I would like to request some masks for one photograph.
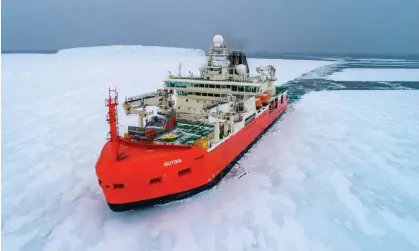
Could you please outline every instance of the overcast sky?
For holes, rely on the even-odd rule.
[[[304,53],[358,53],[391,54],[419,54],[419,0],[254,0],[214,0],[208,1],[194,0],[33,0],[2,0],[2,50],[47,50],[73,47],[119,44],[157,45],[196,48],[207,48],[214,33],[222,33],[231,46],[251,52]]]

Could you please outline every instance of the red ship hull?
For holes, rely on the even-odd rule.
[[[114,157],[114,142],[107,142],[103,149],[96,165],[96,173],[107,202],[111,210],[116,212],[136,209],[169,202],[175,200],[182,199],[208,189],[216,184],[229,172],[236,162],[285,111],[288,104],[288,97],[285,97],[282,104],[278,102],[277,108],[265,111],[239,131],[210,152],[196,146],[149,144],[131,142],[120,140],[117,143],[121,152],[127,153],[127,157],[117,161]]]

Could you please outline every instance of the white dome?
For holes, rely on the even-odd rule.
[[[223,43],[223,37],[220,35],[218,34],[214,36],[213,39],[213,43],[215,47],[220,47]]]
[[[242,64],[237,65],[235,66],[236,72],[240,75],[246,75],[247,73],[247,69],[246,65]]]
[[[207,63],[203,63],[203,64],[200,68],[199,66],[199,70],[202,74],[202,72],[205,72],[207,65]]]

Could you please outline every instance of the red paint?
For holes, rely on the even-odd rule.
[[[260,96],[261,100],[262,103],[265,104],[269,101],[270,96],[269,93],[266,92]]]
[[[112,158],[116,161],[117,160],[119,155],[118,132],[117,115],[118,97],[118,93],[114,90],[109,89],[109,94],[108,99],[105,100],[105,104],[108,108],[107,120],[110,126],[110,137],[107,142],[111,145],[111,150],[110,154]]]
[[[146,137],[150,137],[157,134],[157,131],[153,129],[149,129],[147,130],[146,131]]]
[[[261,98],[255,98],[255,103],[256,107],[261,107],[262,105],[262,103]]]
[[[167,124],[164,127],[165,130],[168,130],[176,126],[176,117],[174,114],[169,120]]]
[[[103,148],[96,166],[96,173],[107,202],[113,204],[121,204],[146,200],[187,191],[199,187],[208,183],[222,171],[254,140],[277,118],[286,110],[288,99],[284,98],[282,105],[279,101],[277,107],[272,110],[267,110],[226,141],[210,152],[199,147],[153,143],[148,144],[120,139],[107,142]],[[117,161],[114,154],[112,146],[113,142],[117,142],[121,152],[127,155],[124,159]]]

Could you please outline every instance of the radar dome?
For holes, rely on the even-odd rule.
[[[207,65],[207,63],[203,63],[203,64],[200,68],[199,66],[199,70],[201,73],[205,72]]]
[[[214,36],[213,39],[213,43],[215,47],[220,47],[223,43],[223,37],[220,35],[218,34]]]
[[[236,65],[235,68],[237,73],[242,76],[245,75],[246,75],[247,71],[247,69],[246,65],[242,64],[238,64],[240,65]]]

